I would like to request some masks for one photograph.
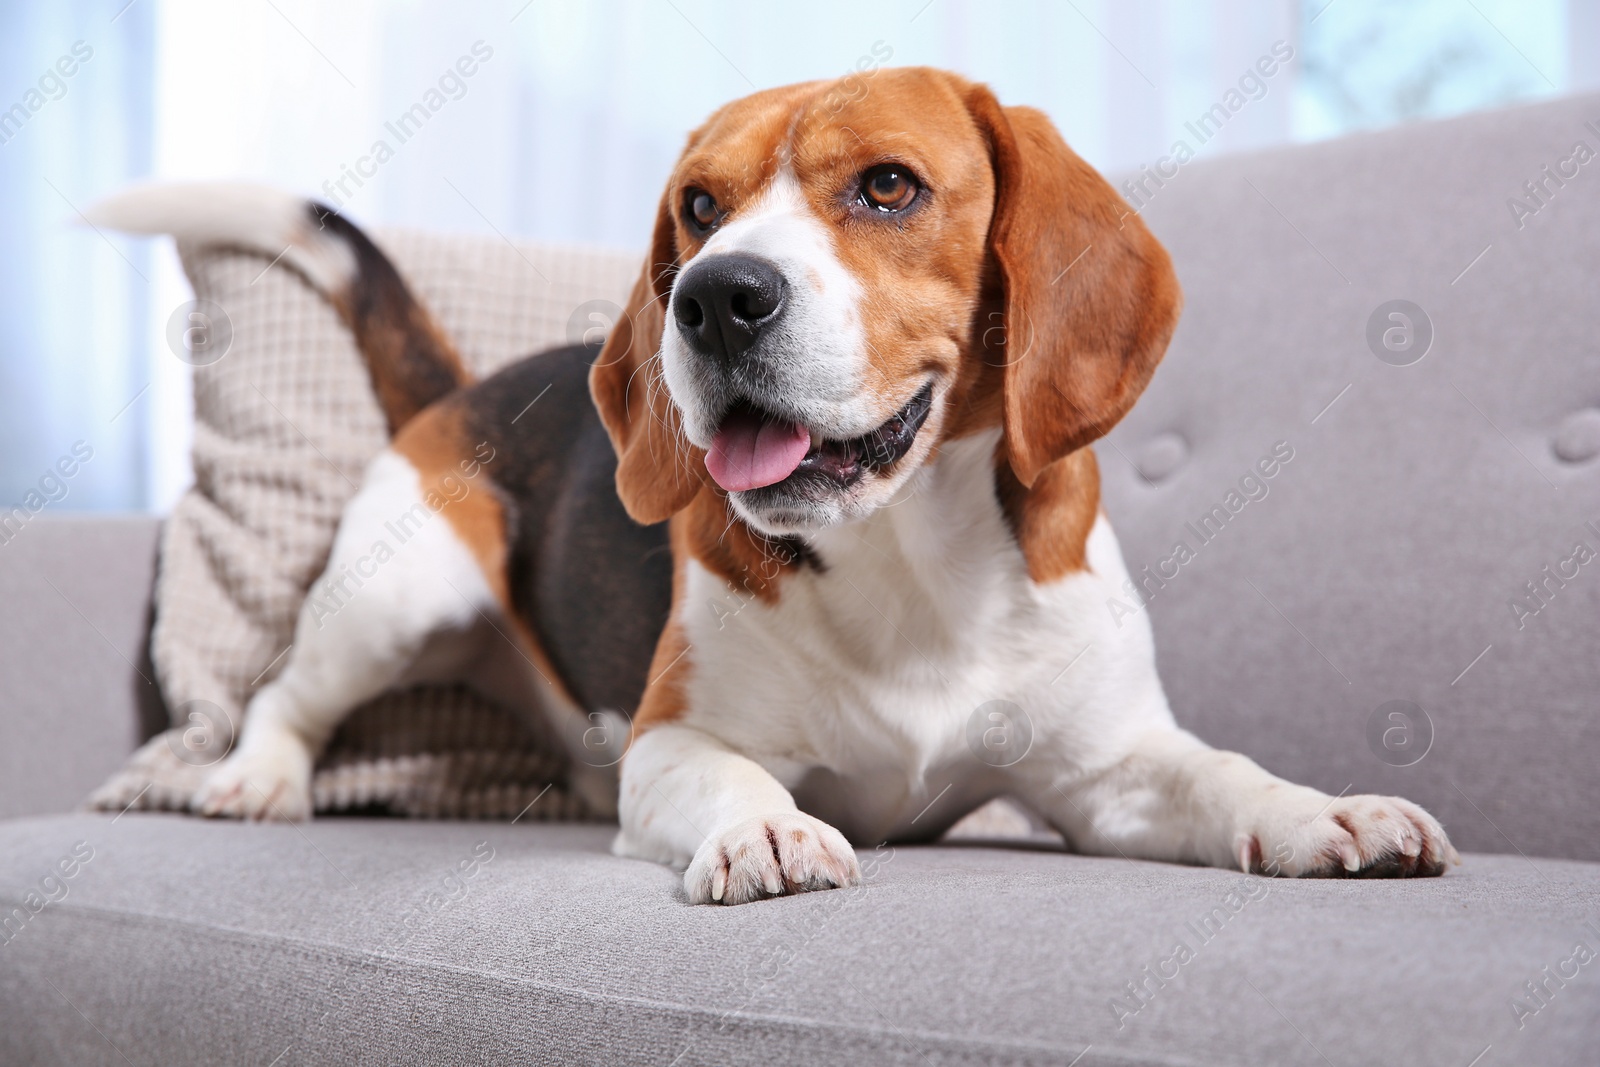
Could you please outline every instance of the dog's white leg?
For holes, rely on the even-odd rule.
[[[444,514],[432,512],[423,501],[417,472],[405,459],[387,450],[371,463],[361,490],[346,507],[328,565],[299,612],[293,644],[281,673],[250,699],[242,732],[233,753],[210,774],[191,804],[207,815],[297,820],[311,815],[311,775],[313,760],[343,717],[356,706],[382,692],[400,678],[433,633],[470,626],[481,611],[494,611],[493,595],[470,550],[456,536]]]
[[[799,810],[789,792],[765,768],[700,730],[674,723],[645,730],[635,741],[623,762],[620,803],[622,829],[613,848],[617,854],[685,866],[684,887],[691,903],[741,903],[785,893],[847,886],[858,882],[861,873],[853,850],[839,831]]]
[[[1037,782],[1031,798],[1080,852],[1202,864],[1284,876],[1394,876],[1435,875],[1459,859],[1439,823],[1420,807],[1398,797],[1333,796],[1277,778],[1241,754],[1213,749],[1185,731],[1168,727],[1143,734],[1121,760],[1100,771]]]

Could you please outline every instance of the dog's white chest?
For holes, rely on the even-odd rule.
[[[932,836],[986,798],[1005,792],[1003,769],[1047,729],[1057,745],[1090,730],[1108,660],[1117,660],[1128,636],[1117,633],[1104,604],[1125,576],[1113,535],[1102,517],[1091,538],[1090,570],[1042,587],[1034,584],[992,494],[993,439],[987,436],[950,448],[898,504],[877,512],[870,521],[828,531],[814,542],[822,567],[786,579],[776,604],[738,594],[712,573],[690,564],[684,620],[694,652],[688,719],[755,759],[798,795],[796,801],[858,841],[889,836]]]

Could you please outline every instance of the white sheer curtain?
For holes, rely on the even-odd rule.
[[[829,0],[784,5],[716,0],[610,0],[581,4],[548,0],[397,5],[363,0],[332,5],[296,0],[220,5],[204,0],[165,0],[159,11],[156,174],[174,177],[248,176],[339,201],[356,220],[642,247],[663,179],[690,129],[721,103],[759,88],[890,65],[925,64],[955,69],[992,83],[1004,101],[1042,106],[1086,158],[1109,170],[1132,169],[1165,153],[1185,119],[1205,112],[1271,45],[1294,39],[1295,6],[1287,0],[1074,0],[1009,0],[905,0],[875,5]],[[1288,135],[1291,73],[1251,104],[1204,151],[1226,151],[1280,142]],[[157,490],[177,488],[183,440],[172,431],[156,447],[169,461]],[[158,261],[157,317],[184,297],[181,280]],[[431,90],[441,90],[425,123],[399,122]],[[450,76],[465,57],[471,76]]]
[[[42,110],[15,141],[0,145],[0,236],[6,238],[0,325],[0,507],[18,498],[42,468],[91,430],[108,438],[65,506],[165,508],[187,482],[187,373],[161,337],[167,318],[188,293],[165,247],[69,229],[69,210],[43,177],[79,204],[135,178],[249,178],[340,201],[355,220],[642,247],[662,181],[687,132],[719,104],[758,88],[895,64],[947,66],[992,84],[1004,101],[1043,107],[1082,155],[1107,172],[1129,175],[1171,158],[1180,143],[1197,158],[1594,85],[1596,31],[1595,0],[1243,0],[813,0],[791,4],[722,0],[461,0],[446,3],[339,0],[106,0],[101,4],[0,6],[1,108],[79,37],[97,49],[64,98]],[[107,433],[103,423],[147,381],[150,387]]]
[[[74,211],[108,188],[149,172],[153,19],[150,9],[125,11],[95,3],[0,3],[0,549],[39,512],[71,508],[138,508],[146,502],[153,424],[149,396],[143,324],[150,301],[150,261],[142,249],[111,244],[73,223]]]

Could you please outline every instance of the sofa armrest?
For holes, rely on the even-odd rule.
[[[15,518],[0,526],[0,818],[70,810],[122,762],[139,741],[164,725],[165,718],[148,653],[152,592],[160,521],[140,516],[39,515],[19,524]]]

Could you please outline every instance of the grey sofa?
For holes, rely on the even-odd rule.
[[[1093,1064],[1597,1064],[1600,1054],[1600,362],[1593,318],[1600,263],[1600,162],[1560,177],[1577,141],[1600,147],[1600,97],[1589,97],[1252,156],[1192,163],[1140,195],[1187,288],[1187,313],[1148,395],[1099,450],[1106,503],[1145,595],[1106,608],[1151,611],[1162,672],[1180,718],[1208,739],[1321,789],[1403,793],[1443,819],[1466,861],[1437,881],[1294,881],[1063,853],[1051,845],[898,847],[863,855],[866,886],[733,908],[687,907],[669,870],[609,856],[606,827],[326,820],[303,826],[244,826],[171,816],[68,813],[163,716],[144,658],[156,525],[145,519],[38,518],[0,548],[0,919],[0,1063],[163,1064],[351,1062]],[[1240,482],[1281,441],[1294,455],[1268,483]],[[1180,539],[1193,558],[1170,563]]]

